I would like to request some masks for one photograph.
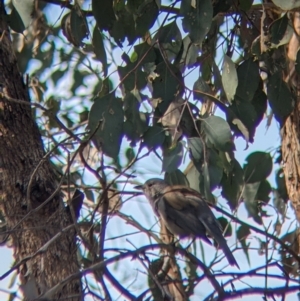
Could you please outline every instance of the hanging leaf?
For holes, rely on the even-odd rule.
[[[165,62],[163,62],[157,65],[155,72],[159,75],[152,82],[153,90],[152,97],[155,99],[161,99],[162,101],[158,104],[158,108],[162,115],[167,109],[169,105],[175,98],[175,96],[181,96],[183,89],[183,79],[181,73],[175,66],[168,64],[167,66]]]
[[[178,169],[177,169],[171,172],[166,172],[165,174],[165,178],[164,178],[166,182],[170,185],[183,185],[189,187],[189,182],[183,172]]]
[[[12,2],[13,6],[20,17],[22,21],[24,28],[28,28],[31,23],[33,19],[34,7],[34,0],[21,0],[23,1],[17,0],[12,0]]]
[[[223,176],[221,183],[222,191],[221,193],[223,197],[227,200],[231,210],[235,210],[237,207],[241,198],[245,183],[244,180],[244,174],[243,170],[240,165],[236,159],[235,159],[229,164],[233,167],[232,168],[231,172],[227,174],[224,173]]]
[[[248,212],[248,216],[253,218],[254,221],[261,225],[262,223],[262,219],[260,213],[259,203],[256,197],[260,184],[260,182],[255,182],[257,183],[246,184],[243,193],[243,198],[247,212]]]
[[[231,103],[235,95],[238,84],[238,78],[237,71],[235,65],[231,59],[231,58],[226,55],[224,55],[224,57],[222,69],[222,82],[223,86],[228,102]]]
[[[202,121],[202,126],[205,133],[208,139],[218,150],[225,151],[232,151],[234,148],[234,144],[232,140],[231,130],[230,129],[229,125],[225,120],[220,117],[216,116],[209,116]]]
[[[119,153],[121,143],[123,134],[123,127],[124,117],[123,104],[120,98],[115,97],[113,92],[102,97],[97,97],[94,101],[89,116],[88,128],[93,132],[98,127],[96,132],[93,137],[93,141],[97,148],[102,151],[108,156],[116,159]]]
[[[269,153],[261,152],[253,152],[246,158],[246,162],[248,162],[244,165],[245,181],[247,183],[253,183],[260,182],[266,179],[270,174],[272,170],[273,166],[272,158],[271,157]]]
[[[104,77],[108,76],[107,75],[107,69],[108,67],[107,62],[107,58],[105,49],[103,41],[103,37],[98,28],[95,26],[94,28],[92,42],[95,54],[97,59],[101,62],[103,67]]]
[[[225,237],[229,237],[232,236],[232,227],[231,225],[226,218],[222,217],[217,218],[218,221],[221,226],[223,232]],[[224,234],[224,232],[225,228],[226,230]]]
[[[211,0],[196,0],[192,2],[188,0],[183,0],[181,4],[181,12],[184,17],[182,21],[182,24],[184,31],[189,33],[190,38],[193,43],[197,44],[201,44],[209,30],[211,26],[213,14],[213,8]]]
[[[145,146],[149,149],[155,148],[162,146],[162,145],[165,140],[166,136],[165,137],[165,132],[163,128],[158,126],[151,126],[153,127],[149,127],[147,131],[144,133],[143,138],[143,142]]]
[[[286,83],[283,81],[280,73],[276,71],[269,79],[267,87],[267,93],[269,101],[270,107],[271,107],[277,121],[282,125],[287,117],[289,116],[293,109],[294,103],[293,97],[291,92]]]
[[[249,227],[246,225],[242,225],[238,228],[237,233],[237,237],[241,244],[244,252],[246,256],[249,266],[250,264],[249,252],[249,247],[250,243],[247,243],[246,240],[247,238],[250,234],[251,233]]]
[[[102,0],[100,1],[96,0],[92,0],[92,11],[95,18],[98,26],[100,30],[107,30],[111,29],[116,19],[116,17],[113,8],[113,1],[109,0]]]
[[[162,171],[171,172],[175,171],[180,165],[182,161],[183,155],[183,146],[181,142],[178,142],[176,146],[171,149],[165,149],[163,153]]]

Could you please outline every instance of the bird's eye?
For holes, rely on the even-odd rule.
[[[147,185],[149,186],[147,187],[150,187],[154,185],[151,183]]]

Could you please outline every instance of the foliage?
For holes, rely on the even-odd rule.
[[[270,184],[269,177],[274,168],[274,152],[255,151],[248,156],[244,165],[235,158],[236,141],[239,136],[245,140],[246,148],[255,140],[255,133],[261,121],[267,115],[281,127],[293,109],[296,94],[283,79],[282,74],[287,68],[285,46],[290,35],[291,20],[285,11],[300,6],[293,1],[274,1],[265,7],[252,1],[219,1],[203,0],[189,1],[129,0],[73,1],[61,1],[62,7],[50,3],[54,1],[39,1],[39,7],[34,7],[34,0],[9,2],[10,13],[8,18],[21,73],[29,72],[29,85],[34,115],[42,133],[46,150],[51,152],[51,160],[60,177],[68,172],[62,188],[68,196],[76,187],[84,192],[86,197],[79,224],[89,225],[89,230],[83,227],[79,240],[81,244],[79,255],[82,267],[87,269],[94,261],[112,256],[106,249],[111,245],[109,241],[103,241],[111,220],[117,220],[114,225],[130,225],[150,238],[159,242],[157,235],[135,217],[137,204],[131,206],[127,205],[136,194],[129,186],[143,179],[143,167],[155,165],[155,159],[161,164],[158,172],[163,171],[168,183],[188,185],[201,192],[211,204],[222,203],[220,195],[227,201],[228,211],[221,210],[220,223],[226,231],[226,237],[236,238],[235,249],[242,249],[250,265],[254,265],[256,254],[250,251],[250,236],[259,238],[265,258],[264,266],[253,268],[251,273],[257,275],[268,265],[276,267],[276,258],[271,251],[275,240],[282,255],[283,268],[288,274],[282,275],[280,268],[277,277],[293,282],[292,276],[298,272],[289,256],[297,254],[297,250],[286,247],[280,239],[280,230],[273,234],[266,219],[271,213],[278,230],[286,220],[287,191],[282,170],[277,171],[275,188]],[[119,268],[120,263],[116,260],[114,267],[102,273],[117,291],[129,299],[134,295],[126,276],[130,273]],[[142,292],[148,280],[141,284],[141,296],[150,301],[155,283],[154,263],[162,265],[159,259],[138,253],[131,258],[142,262],[151,282],[150,289]],[[197,286],[203,289],[200,273],[187,258],[184,263],[185,275],[196,278],[194,282],[184,281],[188,296],[195,295]],[[89,284],[88,294],[109,295],[101,276],[94,272],[94,278]],[[107,191],[115,193],[109,199],[121,194],[123,207],[113,211],[114,205],[106,204]],[[116,230],[108,235],[118,241],[117,246],[123,250],[128,244]],[[233,277],[223,284],[228,291],[243,277],[235,272]],[[245,222],[237,213],[240,208],[245,208],[250,219]],[[221,276],[212,262],[211,267],[215,272],[215,278],[221,281]],[[290,243],[296,233],[292,232],[283,238]],[[105,292],[95,290],[93,281],[101,285]],[[243,295],[236,288],[231,294]],[[266,32],[261,32],[261,23],[265,24]],[[199,242],[191,249],[196,253]],[[185,169],[187,157],[191,163]],[[188,75],[193,72],[194,80]]]

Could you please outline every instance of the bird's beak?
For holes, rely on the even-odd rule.
[[[135,188],[133,189],[142,190],[143,190],[143,185],[138,185],[133,187]]]

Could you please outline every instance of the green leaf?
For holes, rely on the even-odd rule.
[[[125,152],[125,154],[127,161],[127,165],[129,165],[133,159],[134,159],[136,154],[135,153],[134,149],[132,148],[127,148]]]
[[[34,0],[12,0],[12,2],[13,6],[20,17],[23,23],[24,27],[24,30],[26,27],[27,29],[30,24],[32,20],[32,16],[34,11]]]
[[[86,37],[88,36],[88,27],[84,13],[78,8],[76,6],[76,9],[72,9],[71,14],[70,21],[71,31],[73,39],[73,42],[74,46],[81,46],[82,44],[82,40]]]
[[[234,149],[234,145],[232,139],[231,131],[229,125],[225,120],[220,117],[216,116],[210,116],[204,119],[203,118],[202,125],[203,129],[208,139],[218,150],[225,151],[231,151]]]
[[[143,142],[145,146],[149,149],[155,148],[153,149],[155,149],[161,146],[165,140],[166,136],[165,137],[165,132],[163,128],[158,126],[151,126],[153,127],[149,127],[147,131],[144,133],[143,138]]]
[[[163,153],[162,171],[171,172],[175,171],[180,165],[182,161],[183,155],[183,147],[181,142],[178,142],[176,146],[171,149],[165,149]]]
[[[293,97],[291,92],[286,83],[282,80],[282,76],[279,72],[275,72],[269,79],[267,87],[267,93],[269,101],[270,107],[271,107],[277,121],[282,125],[293,109]]]
[[[115,159],[116,159],[119,153],[121,143],[123,134],[123,127],[124,117],[123,104],[121,99],[116,97],[112,92],[102,97],[97,97],[94,101],[89,116],[88,128],[93,132],[98,127],[96,132],[93,137],[93,141],[96,146],[99,150],[102,150],[104,154]]]
[[[162,51],[168,60],[170,62],[176,58],[181,49],[182,43],[182,38],[181,33],[177,25],[176,21],[174,21],[170,23],[160,28],[160,29],[157,33],[154,38],[154,41],[158,41],[160,46],[161,51]]]
[[[97,60],[98,60],[102,63],[104,76],[105,78],[107,75],[107,69],[108,67],[107,62],[107,58],[105,49],[103,41],[103,37],[98,28],[95,25],[93,33],[92,41],[94,52],[96,56]]]
[[[226,55],[224,55],[224,59],[222,69],[222,82],[223,86],[227,99],[230,104],[233,99],[238,85],[238,78],[237,71],[235,65],[231,59],[231,58]]]
[[[136,63],[132,63],[131,64],[130,59],[126,53],[123,53],[122,58],[125,61],[127,65],[123,67],[124,66],[118,66],[118,73],[121,81],[126,91],[139,90],[143,89],[146,85],[147,84],[146,77],[147,79],[147,74],[140,69],[142,68],[136,67]]]
[[[261,181],[255,198],[259,201],[265,203],[263,204],[267,204],[268,203],[270,199],[269,194],[271,193],[272,189],[272,188],[269,182],[265,179],[266,180]]]
[[[207,168],[208,173],[209,177],[209,190],[211,191],[215,189],[220,183],[223,175],[223,163],[218,153],[218,152],[211,148],[207,148],[208,165]]]
[[[254,183],[246,184],[243,193],[243,197],[246,209],[248,213],[248,216],[253,218],[254,221],[261,225],[262,223],[262,219],[260,215],[260,209],[258,201],[256,198],[257,193],[261,182],[258,182]]]
[[[111,29],[116,19],[116,17],[113,8],[113,1],[109,0],[102,0],[100,1],[96,0],[92,0],[92,11],[95,18],[98,26],[100,30],[107,30]]]
[[[288,18],[287,14],[284,14],[283,16],[276,20],[271,24],[269,28],[270,36],[270,42],[274,44],[279,44],[280,42],[283,38],[287,29],[289,19]]]
[[[260,182],[266,179],[270,174],[272,170],[273,166],[272,158],[271,157],[269,153],[261,152],[257,151],[250,154],[246,159],[247,163],[244,165],[245,181],[247,183],[253,183]]]
[[[224,172],[223,177],[221,183],[222,191],[221,193],[223,197],[227,200],[229,205],[232,210],[235,210],[237,207],[241,198],[241,195],[245,184],[244,179],[244,174],[243,170],[240,165],[236,159],[233,159],[231,163],[230,163],[232,167],[232,171],[230,173],[226,174]]]
[[[239,9],[243,10],[245,12],[249,10],[252,6],[254,0],[240,0],[239,3]]]
[[[192,6],[191,0],[182,0],[181,7],[181,11],[184,17],[182,23],[184,31],[189,33],[190,38],[193,43],[197,44],[201,44],[204,39],[206,35],[209,31],[211,26],[213,14],[213,8],[211,0],[195,0]]]
[[[201,93],[196,92],[199,91],[210,94],[211,92],[211,90],[207,83],[205,82],[201,76],[199,76],[199,77],[195,82],[193,87],[193,91],[194,99],[199,100],[202,102],[204,102],[208,99]]]
[[[293,9],[296,8],[300,7],[300,0],[284,0],[286,1],[278,0],[272,0],[274,4],[284,10],[288,11]]]
[[[171,172],[166,172],[164,178],[166,182],[170,185],[183,185],[189,187],[189,182],[184,174],[181,170],[177,169]]]
[[[249,227],[246,225],[242,225],[238,228],[237,233],[237,237],[241,244],[244,252],[246,256],[249,266],[250,264],[249,252],[248,251],[250,243],[247,243],[246,241],[247,237],[251,234]]]
[[[137,54],[138,59],[137,60],[140,65],[142,65],[146,63],[150,63],[155,62],[156,58],[156,55],[153,47],[152,47],[146,42],[139,44],[134,46],[134,49]]]
[[[258,62],[254,62],[252,58],[245,60],[237,69],[238,85],[236,89],[236,96],[238,96],[241,100],[248,101],[252,101],[253,97],[257,90],[259,84],[261,80],[259,69]]]
[[[140,96],[138,92],[136,91],[132,91],[134,92],[130,92],[126,93],[126,95],[124,99],[124,109],[126,120],[126,122],[130,123],[132,126],[132,133],[133,134],[129,135],[129,139],[133,141],[135,143],[145,132],[148,128],[148,117],[145,113],[139,112],[140,105],[140,101],[138,99]]]
[[[118,17],[116,21],[114,21],[111,30],[109,30],[110,34],[115,40],[118,45],[118,46],[122,47],[122,43],[124,42],[125,38],[127,38],[130,45],[132,45],[136,39],[136,33],[135,28],[134,17],[132,13],[130,13],[126,8],[119,11],[118,12],[117,17]]]
[[[158,108],[162,115],[165,113],[169,105],[175,98],[177,94],[181,95],[183,88],[183,80],[181,72],[174,65],[168,64],[168,67],[165,62],[160,62],[162,63],[158,64],[155,71],[159,75],[152,81],[153,90],[152,97],[156,99],[161,99],[162,101],[158,104]]]
[[[158,16],[159,10],[155,0],[145,0],[138,8],[137,15],[135,20],[136,26],[136,32],[137,36],[143,37],[148,30],[152,27],[156,20]]]
[[[14,30],[16,32],[21,33],[25,30],[25,26],[21,17],[15,7],[13,7],[11,13],[8,17],[8,21],[10,28]]]
[[[218,220],[218,221],[221,226],[222,230],[223,233],[226,228],[226,230],[224,234],[225,237],[230,237],[232,234],[232,227],[231,225],[226,218],[222,217],[220,217],[216,219]]]
[[[190,151],[190,155],[193,162],[201,162],[203,159],[203,143],[201,139],[197,137],[193,137],[187,139],[189,151]]]

